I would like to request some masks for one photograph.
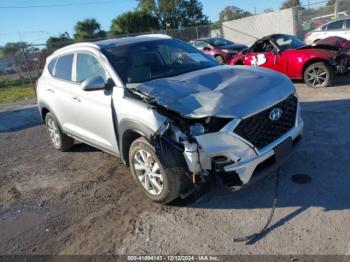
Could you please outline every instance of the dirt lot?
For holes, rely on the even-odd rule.
[[[239,192],[231,192],[221,187],[216,187],[199,198],[176,202],[168,206],[162,206],[151,202],[145,197],[132,179],[127,169],[117,158],[79,143],[71,152],[61,153],[53,149],[38,116],[37,109],[27,102],[0,107],[0,254],[216,254],[350,254],[350,85],[346,79],[339,82],[338,86],[326,89],[313,90],[296,83],[302,103],[305,126],[304,138],[301,145],[287,164],[283,166],[280,187],[280,195],[274,219],[266,234],[248,245],[232,242],[233,237],[255,232],[265,223],[270,209],[274,187],[274,177],[270,177]],[[301,185],[292,182],[290,177],[295,174],[307,174],[313,179],[310,183]]]

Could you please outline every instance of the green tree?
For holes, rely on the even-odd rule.
[[[336,5],[335,4],[335,2],[337,1],[333,0],[328,0],[326,6]]]
[[[152,15],[156,16],[158,13],[156,12],[157,8],[156,1],[154,0],[139,0],[138,7],[138,9],[146,12]]]
[[[139,33],[146,32],[159,29],[159,25],[158,21],[155,17],[144,11],[137,10],[131,11],[124,13],[112,20],[110,31],[110,36],[114,36],[122,34],[135,33]]]
[[[209,22],[208,18],[203,12],[203,7],[201,3],[197,0],[139,0],[138,9],[144,11],[158,19],[157,20],[162,29],[173,28],[180,28],[208,24]]]
[[[61,34],[57,37],[53,37],[53,36],[48,38],[46,42],[47,48],[48,49],[57,49],[69,44],[73,42],[74,41],[70,38],[68,33],[63,33],[65,34]]]
[[[183,1],[182,4],[182,26],[187,27],[193,26],[204,25],[209,24],[209,20],[207,16],[203,14],[203,5],[197,0],[190,0],[188,1]]]
[[[3,54],[6,56],[12,56],[17,54],[22,51],[21,50],[22,48],[26,49],[28,46],[29,45],[25,42],[9,42],[8,44],[7,42],[3,48]]]
[[[100,25],[96,20],[97,19],[91,18],[93,19],[86,19],[82,21],[77,22],[75,29],[74,40],[78,41],[85,40],[89,40],[103,38],[107,35],[105,31],[101,30],[101,26]]]
[[[235,6],[227,6],[220,12],[219,17],[220,21],[223,22],[238,19],[252,15],[250,12],[246,11],[243,10]]]
[[[300,0],[287,0],[283,2],[281,8],[280,8],[281,10],[284,9],[295,7],[301,7],[301,5]]]

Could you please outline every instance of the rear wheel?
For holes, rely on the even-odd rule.
[[[180,195],[181,183],[181,175],[175,170],[166,169],[157,156],[154,147],[144,138],[139,138],[131,144],[129,152],[129,159],[131,172],[134,178],[149,198],[156,202],[164,204],[171,202]]]
[[[71,138],[66,135],[62,132],[56,119],[53,114],[49,112],[49,113],[46,114],[45,119],[46,131],[47,129],[48,134],[53,145],[56,149],[62,151],[66,151],[70,149],[74,144],[74,139]]]
[[[218,56],[215,56],[216,61],[220,64],[224,64],[225,63],[224,58],[220,55],[216,55]]]
[[[330,86],[332,82],[334,77],[334,73],[332,68],[325,63],[323,62],[318,62],[310,65],[305,69],[304,74],[304,82],[310,87],[316,88],[321,87],[325,87]]]

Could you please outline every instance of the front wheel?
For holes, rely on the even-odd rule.
[[[318,62],[310,65],[305,69],[303,79],[304,77],[304,82],[310,87],[317,88],[322,87],[326,87],[331,85],[333,81],[334,75],[333,69],[330,66],[323,62]]]
[[[177,174],[175,170],[166,169],[157,156],[154,147],[144,138],[137,139],[131,144],[129,152],[129,159],[131,172],[134,178],[149,198],[156,202],[164,204],[171,202],[179,196],[181,187],[181,174]]]

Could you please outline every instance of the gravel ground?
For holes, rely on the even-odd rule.
[[[291,254],[295,255],[312,254],[350,254],[350,104],[350,79],[341,79],[335,87],[324,89],[310,89],[299,83],[295,84],[302,102],[305,130],[302,144],[283,167],[279,191],[279,198],[275,215],[267,233],[251,243],[234,243],[231,238],[256,232],[264,225],[270,210],[274,187],[274,177],[270,177],[241,191],[231,192],[219,186],[198,197],[179,201],[167,206],[155,204],[148,200],[136,185],[125,166],[115,157],[83,144],[77,144],[72,151],[65,153],[57,152],[51,145],[39,118],[36,107],[32,107],[33,100],[0,107],[0,254],[180,254]],[[291,181],[291,175],[306,174],[313,179],[308,184],[296,184]]]

